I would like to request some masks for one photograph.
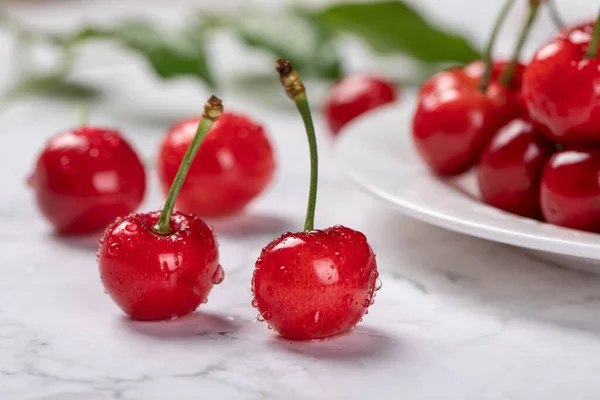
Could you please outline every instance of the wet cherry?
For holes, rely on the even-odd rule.
[[[591,24],[582,24],[566,30],[540,48],[534,56],[524,76],[523,93],[530,115],[537,124],[541,126],[544,133],[553,141],[564,144],[600,144],[600,98],[598,94],[598,81],[600,77],[600,61],[597,57],[599,28],[591,32]]]
[[[51,138],[39,156],[33,173],[27,181],[35,192],[36,200],[42,213],[60,234],[84,234],[102,230],[117,217],[132,213],[141,203],[145,193],[146,183],[145,170],[136,152],[117,130],[88,126],[84,125],[61,133]]]
[[[438,175],[451,176],[460,174],[471,168],[478,160],[481,150],[498,129],[508,121],[524,113],[523,102],[520,93],[520,76],[523,72],[523,67],[518,61],[523,45],[537,14],[539,4],[532,4],[528,18],[522,30],[511,61],[507,63],[493,63],[491,59],[492,48],[500,26],[514,1],[508,0],[497,20],[483,55],[483,62],[470,63],[467,67],[443,72],[432,77],[425,83],[420,92],[412,126],[413,141],[417,150],[430,169]]]
[[[253,199],[264,191],[274,176],[275,164],[272,147],[263,128],[245,116],[231,113],[224,113],[211,130],[198,151],[198,155],[191,165],[189,173],[177,200],[177,209],[181,211],[207,217],[217,217],[230,215],[239,212]],[[176,123],[168,132],[161,145],[157,167],[163,192],[167,193],[177,173],[180,164],[193,137],[200,118],[191,118]]]
[[[211,228],[195,215],[178,212],[173,213],[174,204],[191,163],[202,141],[222,112],[222,102],[214,96],[206,103],[203,117],[197,126],[196,134],[190,144],[176,176],[162,211],[130,215],[116,220],[106,230],[98,251],[98,261],[101,278],[106,291],[123,311],[133,319],[144,320],[161,320],[184,315],[196,309],[200,304],[205,302],[213,285],[223,281],[224,273],[220,266],[216,239]]]
[[[304,232],[287,233],[274,240],[263,249],[256,263],[252,284],[254,298],[252,303],[259,311],[259,319],[265,321],[284,338],[294,340],[321,339],[349,330],[359,322],[373,301],[374,292],[379,286],[375,256],[364,235],[347,227],[336,226],[322,230],[314,230],[314,216],[317,191],[318,167],[316,140],[305,89],[298,75],[286,60],[276,60],[276,66],[287,94],[295,103],[305,123],[311,156],[311,177],[308,206]]]
[[[397,100],[397,91],[395,85],[383,78],[367,74],[355,74],[346,76],[341,79],[332,86],[325,101],[324,111],[330,131],[336,136],[344,126],[355,118],[368,111]]]
[[[518,215],[538,219],[542,218],[539,202],[539,188],[542,171],[546,160],[550,157],[555,150],[555,146],[538,132],[530,121],[516,118],[499,130],[492,138],[482,153],[478,165],[477,174],[482,200],[495,207]]]
[[[600,178],[600,151],[595,149],[568,149],[557,153],[549,159],[544,169],[541,182],[540,197],[541,206],[544,217],[549,223],[580,230],[595,232],[600,232]]]

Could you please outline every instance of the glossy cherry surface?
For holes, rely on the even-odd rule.
[[[593,149],[573,149],[560,151],[549,159],[544,169],[541,183],[540,196],[541,207],[545,219],[553,224],[576,229],[600,233],[600,151]]]
[[[134,211],[141,203],[145,194],[146,180],[144,168],[137,154],[117,130],[86,126],[63,132],[51,138],[37,160],[35,169],[28,182],[35,192],[37,203],[41,211],[60,234],[83,234],[102,230],[117,217],[126,215]]]
[[[175,212],[171,218],[171,233],[164,235],[157,234],[153,229],[159,218],[160,212],[133,214],[115,221],[106,231],[98,251],[98,261],[102,282],[106,291],[122,310],[134,320],[162,320],[184,315],[195,310],[200,304],[207,301],[207,297],[213,285],[222,282],[224,275],[219,263],[217,243],[211,228],[196,216]]]
[[[259,319],[263,319],[277,332],[286,339],[297,340],[320,339],[349,330],[359,322],[373,301],[373,296],[379,285],[375,256],[364,234],[342,226],[336,226],[323,230],[294,233],[287,233],[276,239],[264,248],[256,263],[252,285],[254,296],[253,305],[259,309]]]
[[[483,151],[478,165],[477,174],[482,199],[488,204],[500,209],[522,216],[538,219],[542,218],[539,199],[539,188],[542,172],[545,162],[555,150],[555,146],[537,132],[532,123],[523,119],[518,118],[509,122],[496,133]]]
[[[176,204],[177,210],[202,216],[213,217],[227,216],[239,212],[253,199],[264,191],[273,178],[275,167],[273,150],[263,128],[244,116],[226,112],[215,124],[203,142],[192,164]],[[200,117],[179,121],[168,132],[161,145],[158,161],[158,172],[163,192],[167,193],[174,179],[180,164],[196,130]]]
[[[519,106],[510,100],[510,96],[506,95],[507,90],[492,82],[486,95],[473,88],[457,88],[435,91],[421,98],[413,118],[413,141],[421,157],[435,173],[444,176],[451,176],[460,174],[471,168],[477,161],[483,147],[500,126],[509,119],[519,114]]]
[[[590,44],[591,33],[589,24],[583,24],[565,31],[541,47],[534,56],[524,76],[523,93],[529,112],[534,121],[540,125],[544,133],[555,142],[566,144],[591,144],[600,143],[600,96],[598,96],[598,82],[600,78],[600,60],[587,58],[585,54]]]
[[[341,79],[332,86],[325,102],[325,115],[330,131],[336,136],[346,124],[363,113],[386,104],[396,101],[397,97],[397,93],[395,85],[385,79],[371,75],[365,74],[356,74],[346,76]]]

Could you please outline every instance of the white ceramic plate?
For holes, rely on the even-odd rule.
[[[480,201],[474,174],[470,173],[457,179],[446,181],[434,177],[420,160],[412,144],[410,127],[414,100],[403,100],[402,104],[396,104],[375,110],[356,120],[343,131],[334,145],[334,156],[342,168],[356,184],[374,196],[392,205],[401,212],[407,215],[441,227],[477,237],[530,249],[583,258],[592,259],[594,268],[598,273],[600,266],[600,235],[586,233],[559,227],[516,216],[486,205]]]

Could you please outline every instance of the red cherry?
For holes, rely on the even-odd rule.
[[[35,192],[37,203],[42,213],[60,234],[82,234],[102,230],[117,217],[126,215],[134,211],[143,200],[146,185],[144,168],[137,154],[118,131],[114,130],[87,126],[83,126],[56,135],[49,141],[39,157],[34,172],[28,182]]]
[[[222,102],[213,95],[205,105],[202,119],[197,123],[194,137],[188,147],[162,211],[140,214],[133,214],[117,220],[107,228],[98,251],[98,261],[102,282],[106,291],[123,311],[134,319],[143,320],[161,320],[184,315],[196,309],[200,303],[205,302],[213,285],[223,281],[224,274],[218,260],[217,243],[211,228],[196,216],[173,211],[176,199],[183,184],[191,163],[203,140],[223,111]]]
[[[540,2],[530,2],[529,13],[519,35],[519,39],[509,63],[495,65],[490,61],[494,42],[501,26],[513,4],[513,0],[507,0],[495,23],[482,59],[488,61],[483,69],[477,63],[471,64],[467,68],[450,72],[438,77],[431,78],[435,81],[426,83],[420,97],[413,121],[413,140],[420,155],[434,172],[443,176],[452,176],[465,172],[475,164],[485,144],[503,124],[515,117],[523,114],[522,102],[520,98],[518,74],[523,71],[518,62],[523,45],[539,10]],[[501,73],[497,81],[493,81],[494,69]],[[516,74],[518,79],[512,81]]]
[[[544,169],[541,182],[540,197],[542,211],[545,219],[552,224],[592,232],[600,232],[600,175],[600,151],[593,149],[572,149],[558,152],[549,159]]]
[[[487,95],[474,88],[468,89],[462,88],[431,92],[428,96],[421,98],[413,119],[413,141],[419,153],[423,159],[434,172],[443,176],[452,176],[460,174],[471,168],[476,162],[483,147],[490,138],[505,121],[518,114],[518,107],[516,103],[512,102],[505,89],[493,82],[488,89]]]
[[[374,253],[363,234],[342,226],[336,226],[322,230],[314,230],[314,221],[317,193],[318,171],[318,159],[316,138],[309,105],[304,86],[298,74],[287,60],[277,59],[276,66],[283,87],[296,106],[303,119],[309,144],[311,164],[309,198],[304,228],[304,232],[283,234],[264,248],[256,263],[252,281],[253,306],[259,308],[259,320],[264,320],[283,337],[292,340],[320,339],[348,331],[357,324],[373,302],[374,292],[380,286]]]
[[[161,320],[184,315],[196,309],[201,303],[205,302],[213,285],[223,281],[223,271],[219,264],[217,244],[211,228],[196,216],[177,212],[171,216],[171,233],[164,235],[157,234],[153,229],[159,218],[160,212],[132,214],[111,224],[106,231],[98,252],[98,260],[102,282],[109,295],[126,314],[137,320]]]
[[[253,199],[266,189],[273,177],[275,169],[273,150],[263,128],[246,117],[231,113],[224,113],[204,140],[192,165],[177,201],[177,208],[184,212],[210,217],[219,217],[233,214],[240,211]],[[158,161],[158,171],[163,191],[167,193],[174,179],[186,151],[193,137],[200,118],[196,117],[178,122],[168,132],[161,146]]]
[[[477,172],[479,185],[483,201],[497,208],[522,216],[538,219],[542,217],[539,202],[539,186],[543,167],[547,158],[551,156],[555,149],[552,143],[547,140],[538,133],[531,122],[517,117],[499,130],[490,141],[482,153],[478,166]]]
[[[389,103],[396,101],[397,97],[396,88],[394,84],[384,79],[372,75],[362,74],[355,74],[344,77],[332,86],[325,102],[325,114],[330,131],[336,136],[344,126],[355,118],[368,111]]]
[[[287,233],[276,239],[264,248],[256,263],[252,288],[254,295],[253,304],[259,308],[259,319],[263,319],[282,336],[291,340],[319,339],[351,329],[359,322],[373,301],[374,292],[377,288],[378,274],[374,254],[363,234],[343,226],[337,226],[326,229],[307,232]]]
[[[419,90],[418,98],[423,98],[435,92],[453,89],[468,88],[474,88],[478,86],[484,74],[485,64],[480,60],[476,60],[463,67],[459,67],[439,72],[427,79]],[[511,91],[518,93],[521,89],[523,75],[526,69],[525,65],[518,63],[512,80],[510,86]],[[503,72],[508,64],[508,61],[501,60],[497,60],[492,63],[491,82],[497,82]]]
[[[544,133],[555,142],[567,144],[587,144],[600,142],[600,100],[597,83],[600,78],[600,60],[585,57],[591,40],[591,35],[585,24],[560,35],[543,46],[536,52],[524,76],[523,93],[530,115],[535,122],[540,125]]]

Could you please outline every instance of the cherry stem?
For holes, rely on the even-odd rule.
[[[492,55],[493,49],[501,28],[515,0],[506,0],[506,1],[499,14],[494,24],[483,53],[482,54],[482,58],[484,65],[484,72],[479,87],[480,91],[485,92],[490,83],[493,66]]]
[[[204,111],[195,134],[185,154],[178,171],[172,184],[158,221],[153,228],[154,232],[161,235],[167,235],[171,233],[171,228],[170,224],[172,215],[177,197],[183,185],[185,179],[193,160],[199,149],[201,144],[215,122],[223,114],[223,108],[221,100],[214,96],[211,96],[204,106]]]
[[[547,3],[547,7],[550,17],[555,25],[557,29],[562,29],[565,24],[564,21],[561,16],[557,6],[555,0],[547,0],[546,3]]]
[[[586,54],[586,58],[593,59],[597,58],[598,47],[600,32],[600,14],[599,14],[595,23],[592,36],[591,41],[587,50]]]
[[[528,16],[522,28],[510,62],[503,71],[499,79],[500,83],[507,87],[509,87],[511,83],[519,61],[521,53],[527,38],[539,11],[540,5],[540,1],[530,1]]]
[[[281,83],[287,94],[294,102],[303,120],[308,140],[310,153],[310,176],[309,193],[307,209],[304,227],[304,231],[310,231],[314,229],[314,220],[316,207],[318,178],[318,154],[315,130],[308,100],[305,88],[298,73],[293,68],[289,61],[282,59],[277,59],[275,62],[276,69],[280,76]]]
[[[87,104],[82,101],[78,103],[77,108],[77,121],[80,127],[82,127],[88,124],[89,118],[89,112]]]

